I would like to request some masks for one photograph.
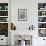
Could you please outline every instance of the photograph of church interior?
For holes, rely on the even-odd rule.
[[[0,0],[0,46],[46,46],[46,0]]]

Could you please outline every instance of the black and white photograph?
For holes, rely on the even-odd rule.
[[[27,9],[18,9],[18,21],[27,21]]]

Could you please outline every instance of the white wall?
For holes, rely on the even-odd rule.
[[[37,34],[33,35],[36,36],[37,35],[38,37],[38,30],[37,31],[38,23],[38,17],[37,19],[38,15],[38,3],[45,3],[46,1],[46,0],[11,0],[11,22],[15,24],[16,26],[16,30],[17,28],[16,32],[18,30],[19,33],[19,30],[24,30],[22,31],[29,29],[27,28],[33,24],[35,27],[35,31]],[[18,21],[18,9],[27,9],[27,21]],[[39,38],[35,37],[37,38],[37,41],[34,37],[33,40],[33,46],[41,46],[39,45],[38,44],[38,43],[42,43],[43,45],[43,41],[41,39],[43,38]],[[34,33],[33,32],[33,34],[34,34]]]
[[[29,28],[30,25],[31,27],[32,23],[35,27],[35,31],[37,34],[37,8],[38,10],[37,0],[11,0],[11,21],[12,19],[11,23],[12,21],[16,26],[17,30],[15,31],[20,32],[19,30],[23,30],[23,33],[25,31],[26,34],[27,32],[25,30]],[[18,21],[18,9],[27,9],[27,21]],[[33,44],[37,44],[37,41],[36,43],[34,42]],[[37,36],[37,35],[38,34],[34,35]],[[35,41],[34,38],[33,41]],[[33,34],[34,34],[34,33],[33,32]]]
[[[38,18],[37,20],[38,10],[37,12],[38,7],[38,3],[41,3],[39,2],[44,3],[46,2],[46,0],[11,0],[11,22],[12,22],[16,25],[16,29],[19,30],[25,30],[29,28],[30,25],[31,27],[32,23],[35,27],[36,30],[37,28],[38,24],[37,26],[38,20],[37,22]],[[27,9],[27,21],[18,21],[18,9]]]
[[[37,12],[36,14],[37,10],[37,2],[29,0],[13,0],[15,1],[12,0],[11,5],[11,12],[12,18],[11,16],[12,21],[12,23],[13,21],[16,26],[17,30],[25,30],[29,28],[29,26],[33,25],[31,24],[36,25],[33,23],[37,23]],[[18,9],[27,9],[27,21],[18,21]],[[32,4],[32,2],[33,2],[33,3]],[[35,22],[35,20],[36,20],[36,21]]]

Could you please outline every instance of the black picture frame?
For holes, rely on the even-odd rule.
[[[27,21],[27,9],[18,9],[18,21]]]

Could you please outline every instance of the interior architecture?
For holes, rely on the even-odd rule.
[[[46,0],[0,0],[0,46],[46,46]]]

